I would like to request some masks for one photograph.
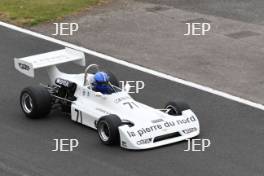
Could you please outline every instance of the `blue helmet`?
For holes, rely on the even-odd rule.
[[[109,82],[109,75],[108,77],[107,73],[103,72],[97,72],[94,76],[95,82],[98,83],[105,83]]]

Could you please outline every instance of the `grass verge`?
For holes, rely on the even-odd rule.
[[[104,0],[0,0],[0,20],[16,24],[22,26],[31,26],[36,25],[40,23],[57,19],[86,9],[92,6],[97,5],[106,1]]]

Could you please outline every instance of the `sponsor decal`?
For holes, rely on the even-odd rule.
[[[191,132],[197,131],[197,128],[195,127],[191,128],[190,128],[183,130],[183,133],[186,134],[193,133]]]
[[[136,135],[136,133],[132,131],[127,131],[127,133],[129,136],[130,137],[135,137]]]
[[[192,123],[198,120],[193,116],[192,116],[179,120],[164,121],[165,120],[159,121],[163,123],[155,124],[154,124],[151,126],[146,127],[138,129],[134,131],[127,131],[127,133],[130,138],[133,137],[138,136],[142,137],[147,134],[152,133],[156,131],[164,131],[164,132],[170,129],[170,128],[174,128],[178,126],[176,125],[183,125],[188,123]],[[193,132],[194,130],[198,130],[198,129],[194,127],[194,128],[187,129],[184,131],[182,131],[186,134]]]
[[[96,108],[96,110],[101,112],[105,114],[110,114],[110,113],[100,108]]]
[[[151,121],[153,123],[158,123],[164,121],[163,119],[156,119]]]
[[[192,117],[185,118],[187,119],[177,120],[177,124],[180,125],[190,123],[197,120],[196,119],[194,116],[190,116]]]
[[[122,145],[125,149],[127,147],[127,143],[125,141],[121,141],[121,147]]]
[[[18,65],[22,70],[26,70],[29,71],[30,69],[31,68],[27,65],[22,63],[18,63]]]
[[[132,99],[128,96],[124,97],[121,97],[114,100],[114,103],[120,103],[120,102],[125,100]]]
[[[154,125],[146,128],[142,128],[138,130],[137,131],[137,132],[139,136],[143,136],[145,134],[156,131],[163,128],[162,125],[161,125],[157,124],[159,125]]]
[[[71,82],[68,81],[60,78],[57,78],[55,81],[56,84],[61,85],[67,87],[69,87]]]
[[[137,145],[141,145],[151,143],[152,142],[152,138],[146,138],[148,139],[144,139],[137,141]]]

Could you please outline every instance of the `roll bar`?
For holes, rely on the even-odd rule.
[[[86,86],[87,84],[87,79],[88,71],[93,68],[95,68],[98,72],[99,70],[99,66],[96,64],[89,64],[91,65],[87,66],[84,72],[84,84],[82,85]],[[89,80],[88,83],[90,88],[91,88],[91,84]]]

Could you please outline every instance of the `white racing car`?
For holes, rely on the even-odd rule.
[[[93,89],[94,70],[99,70],[98,65],[94,64],[89,65],[82,74],[67,74],[59,71],[56,65],[68,62],[74,62],[85,67],[85,57],[84,53],[68,48],[64,49],[18,59],[15,58],[15,68],[22,73],[30,77],[34,77],[34,71],[39,68],[46,68],[51,81],[50,85],[31,86],[22,90],[20,98],[21,107],[26,116],[30,118],[36,118],[46,116],[53,109],[58,109],[70,115],[72,120],[97,130],[100,140],[105,144],[110,145],[119,143],[121,147],[128,149],[146,149],[173,143],[194,137],[200,134],[200,129],[199,122],[193,111],[184,103],[171,101],[162,109],[156,109],[136,101],[129,95],[129,84],[120,89],[118,79],[108,71],[109,83],[113,91],[109,94],[104,94]]]

